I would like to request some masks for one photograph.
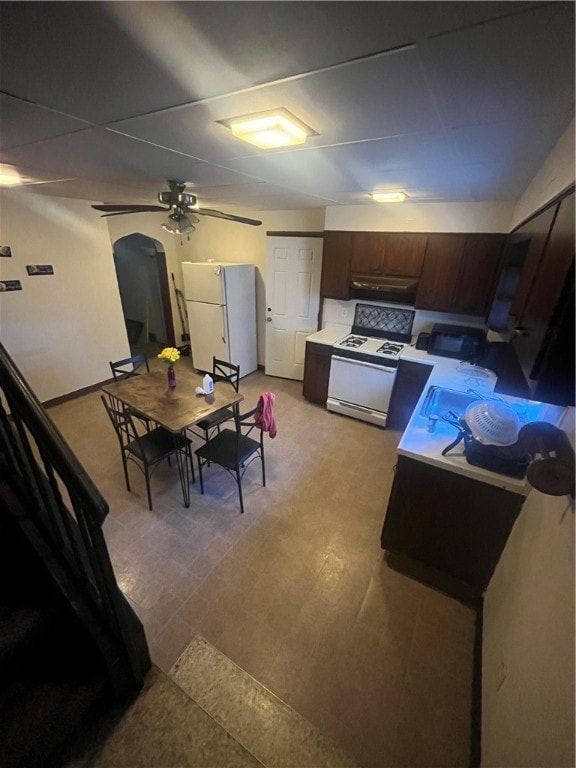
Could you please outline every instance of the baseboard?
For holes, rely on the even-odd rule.
[[[482,650],[483,628],[483,600],[476,609],[476,620],[474,644],[473,675],[471,713],[471,735],[470,758],[470,768],[480,768],[481,762],[482,710]]]
[[[55,398],[42,402],[42,404],[46,409],[75,399],[81,396],[92,392],[101,390],[104,385],[114,382],[114,378],[111,378],[86,387],[85,387]]]

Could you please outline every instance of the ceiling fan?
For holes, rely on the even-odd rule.
[[[102,217],[113,216],[144,212],[169,212],[167,220],[162,224],[162,228],[173,234],[188,234],[196,228],[192,224],[200,222],[196,215],[203,215],[255,226],[262,225],[261,221],[226,213],[213,209],[199,207],[196,196],[185,191],[186,186],[185,182],[168,180],[169,191],[158,192],[158,201],[164,205],[114,204],[91,205],[96,210],[104,212]]]

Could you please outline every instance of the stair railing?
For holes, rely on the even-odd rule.
[[[143,627],[117,584],[102,528],[110,508],[3,346],[0,342],[0,493],[26,536],[44,562],[56,584],[88,631],[102,654],[116,695],[127,700],[138,691],[151,664]]]

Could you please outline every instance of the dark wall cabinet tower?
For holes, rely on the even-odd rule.
[[[516,314],[517,332],[513,342],[524,373],[532,385],[534,398],[561,405],[574,405],[574,265],[575,243],[575,200],[574,191],[515,232],[512,237],[530,237],[530,243],[517,295],[513,303],[513,310]]]

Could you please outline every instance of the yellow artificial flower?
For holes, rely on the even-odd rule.
[[[166,347],[156,356],[160,359],[170,365],[176,362],[180,357],[180,352],[177,348],[171,347]]]

